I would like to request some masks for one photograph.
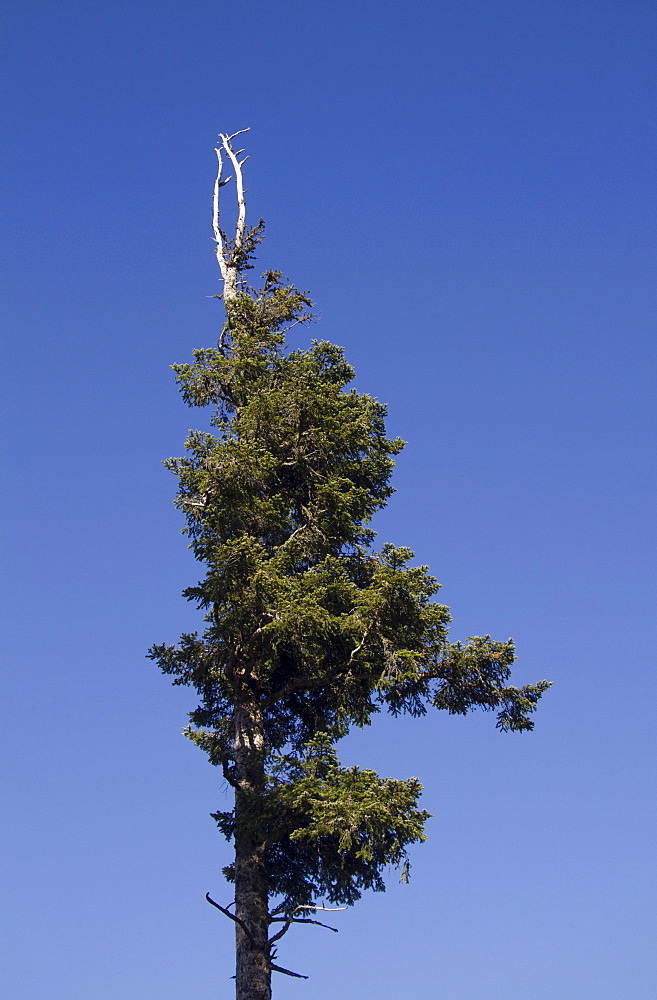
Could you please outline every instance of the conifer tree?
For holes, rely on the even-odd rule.
[[[448,639],[449,609],[434,600],[439,586],[425,567],[412,565],[413,552],[388,544],[374,552],[370,520],[393,493],[388,482],[402,441],[385,436],[385,407],[372,396],[348,388],[355,374],[338,346],[319,340],[303,351],[287,348],[286,331],[310,318],[311,300],[274,271],[267,272],[261,289],[248,288],[244,275],[263,236],[263,222],[247,229],[241,154],[232,147],[235,136],[220,135],[213,215],[214,235],[224,288],[225,322],[216,348],[195,350],[193,363],[173,365],[185,403],[210,410],[212,432],[190,431],[185,456],[164,463],[179,478],[178,500],[194,555],[205,568],[201,581],[182,592],[204,612],[203,632],[183,635],[176,645],[154,645],[149,654],[176,685],[191,685],[200,697],[185,734],[208,754],[233,790],[234,808],[213,814],[220,831],[235,845],[234,861],[223,872],[234,887],[234,901],[226,906],[207,899],[236,924],[236,1000],[271,1000],[271,971],[299,976],[276,963],[277,943],[294,924],[318,923],[317,910],[352,905],[366,889],[382,890],[384,869],[395,865],[408,876],[407,846],[422,840],[427,812],[419,808],[420,781],[382,779],[373,770],[341,767],[334,747],[353,725],[364,726],[379,709],[420,716],[432,706],[459,715],[477,707],[496,711],[501,730],[531,730],[531,715],[548,682],[518,688],[508,684],[515,645],[485,636],[454,643]],[[220,227],[219,200],[224,156],[232,163],[237,191],[237,226],[232,238]]]

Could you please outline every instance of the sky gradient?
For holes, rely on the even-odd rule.
[[[9,982],[11,1000],[172,1000],[232,996],[232,929],[202,898],[231,899],[220,872],[230,853],[208,815],[227,802],[222,779],[181,733],[194,692],[172,688],[143,655],[153,642],[172,641],[199,621],[179,592],[197,579],[162,458],[180,453],[185,434],[201,417],[181,404],[169,365],[216,341],[222,319],[210,221],[216,133],[247,127],[248,218],[268,223],[257,267],[280,269],[315,299],[319,321],[309,335],[341,344],[357,372],[357,386],[389,404],[388,430],[409,442],[396,465],[394,498],[374,523],[380,540],[411,546],[444,585],[439,598],[453,608],[455,638],[484,633],[517,639],[516,682],[552,679],[530,735],[500,735],[491,715],[396,720],[383,716],[341,745],[341,760],[424,782],[429,841],[413,850],[410,886],[391,873],[388,893],[369,896],[334,922],[341,934],[300,927],[280,952],[282,964],[311,976],[309,983],[276,977],[274,1000],[426,997],[434,1000],[649,1000],[655,988],[655,406],[655,6],[641,0],[405,0],[112,0],[9,0],[4,12],[5,180],[5,443],[4,726]],[[292,344],[305,346],[310,331],[301,326]]]

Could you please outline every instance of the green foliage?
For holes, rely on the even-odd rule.
[[[276,911],[289,913],[299,904],[311,904],[319,898],[338,904],[353,904],[365,889],[384,890],[382,871],[388,864],[399,865],[405,860],[405,849],[408,844],[425,839],[423,828],[429,814],[416,808],[422,786],[416,778],[403,781],[379,778],[375,771],[340,767],[331,736],[319,732],[300,753],[280,756],[272,761],[267,787],[257,797],[249,814],[252,835],[266,844],[266,861],[271,894],[283,898]],[[233,811],[213,814],[218,826],[229,839],[235,834]],[[229,881],[234,877],[233,865],[223,869]]]
[[[228,234],[220,229],[224,250],[224,257],[227,267],[232,268],[239,272],[252,269],[254,265],[251,263],[258,245],[264,240],[265,221],[261,218],[256,225],[245,230],[240,241],[229,238]]]
[[[513,643],[477,637],[462,645],[448,643],[449,610],[434,599],[439,588],[426,567],[411,566],[412,552],[389,545],[373,553],[371,518],[391,497],[390,474],[403,442],[385,436],[385,408],[377,399],[348,387],[354,374],[338,346],[314,340],[307,350],[286,350],[285,329],[309,319],[310,298],[268,271],[263,289],[245,291],[226,303],[227,321],[219,347],[194,351],[194,363],[173,366],[185,402],[194,407],[212,407],[211,432],[190,431],[184,456],[164,463],[179,479],[178,507],[184,512],[191,549],[206,569],[202,579],[183,593],[205,613],[204,632],[183,635],[177,645],[155,645],[149,654],[175,683],[194,686],[200,698],[186,733],[236,787],[235,712],[243,708],[258,725],[263,781],[249,792],[241,824],[265,852],[269,891],[279,899],[277,912],[288,912],[319,897],[351,904],[365,888],[382,889],[385,865],[405,865],[406,846],[422,839],[426,813],[418,809],[419,781],[382,780],[373,771],[340,768],[333,746],[354,724],[364,726],[378,710],[422,715],[431,705],[461,715],[475,707],[498,711],[498,726],[506,730],[532,729],[531,713],[548,683],[517,688],[506,685],[515,654]],[[233,811],[214,815],[222,831],[230,838],[238,832]]]

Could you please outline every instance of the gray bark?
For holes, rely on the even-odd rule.
[[[235,711],[235,815],[236,823],[235,846],[235,914],[243,926],[236,924],[236,1000],[271,1000],[271,968],[268,939],[269,922],[267,877],[265,862],[265,847],[252,822],[254,800],[261,795],[264,784],[264,769],[262,724],[255,706],[238,706]]]

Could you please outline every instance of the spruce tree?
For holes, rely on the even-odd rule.
[[[352,905],[366,889],[383,890],[384,869],[395,865],[407,877],[407,846],[422,840],[427,812],[419,808],[420,781],[382,779],[373,770],[341,767],[334,747],[353,725],[364,726],[379,709],[420,716],[431,706],[461,715],[476,707],[497,711],[497,726],[504,730],[531,730],[531,715],[548,682],[517,688],[508,684],[515,645],[485,636],[454,643],[448,639],[449,609],[435,600],[439,585],[424,566],[412,566],[413,552],[388,544],[374,552],[371,518],[389,499],[393,461],[404,443],[386,436],[384,405],[349,386],[355,376],[340,347],[318,340],[305,350],[289,350],[285,332],[310,318],[311,300],[275,271],[267,272],[261,289],[250,288],[243,279],[263,234],[263,223],[247,229],[240,152],[233,149],[234,136],[220,135],[213,215],[214,233],[224,286],[225,322],[216,348],[195,350],[193,363],[173,365],[185,403],[210,410],[210,432],[190,431],[185,456],[164,463],[180,480],[176,504],[183,512],[193,554],[204,567],[204,577],[182,593],[205,613],[203,632],[182,635],[176,645],[154,645],[149,654],[177,685],[192,685],[200,699],[185,733],[222,771],[234,794],[234,808],[213,814],[219,829],[235,846],[234,862],[223,870],[234,887],[234,901],[226,907],[207,899],[236,923],[236,1000],[271,1000],[271,971],[298,976],[276,963],[277,944],[294,923],[315,923],[320,899],[337,907]],[[234,168],[238,209],[235,235],[230,239],[218,224],[223,155]]]

